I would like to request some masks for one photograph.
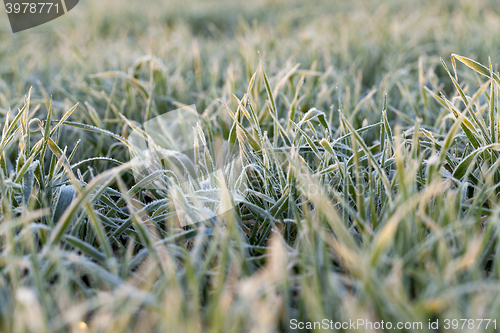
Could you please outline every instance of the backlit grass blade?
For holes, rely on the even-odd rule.
[[[464,64],[478,73],[485,76],[490,77],[492,76],[495,81],[499,84],[500,84],[500,79],[495,73],[491,73],[489,69],[483,65],[473,60],[456,54],[452,54],[451,57],[458,60]]]

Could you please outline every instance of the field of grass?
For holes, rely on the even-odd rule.
[[[287,1],[283,0],[231,1],[181,1],[84,0],[64,17],[26,32],[11,34],[2,6],[0,25],[0,332],[323,332],[329,329],[294,329],[290,322],[353,321],[423,323],[419,326],[391,331],[432,332],[427,323],[439,321],[439,331],[494,332],[500,328],[500,116],[499,106],[500,2],[496,0]],[[130,135],[148,121],[187,104],[196,106],[200,119],[195,142],[208,142],[199,159],[177,165],[209,183],[211,190],[186,186],[167,166],[140,179],[135,173]],[[210,174],[222,139],[241,156],[241,172]],[[206,197],[215,198],[208,206],[231,205],[233,209],[206,220]],[[348,327],[339,331],[368,332],[381,330]],[[238,194],[237,182],[247,182],[249,190]]]

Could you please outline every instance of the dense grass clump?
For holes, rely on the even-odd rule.
[[[370,1],[329,2],[259,1],[250,4],[206,1],[171,4],[151,0],[151,7],[132,1],[86,2],[48,27],[58,33],[43,32],[45,28],[14,35],[0,33],[0,202],[0,332],[290,332],[290,320],[305,322],[364,320],[391,322],[423,323],[422,330],[411,328],[405,331],[430,331],[428,323],[439,319],[441,330],[446,319],[495,319],[500,310],[500,224],[500,131],[498,59],[500,40],[493,32],[500,24],[498,1],[416,1],[411,5],[395,0],[376,5]],[[131,133],[149,120],[193,103],[201,117],[193,150],[206,146],[192,164],[177,164],[213,185],[225,180],[211,173],[220,151],[215,142],[224,141],[242,156],[242,169],[235,183],[244,179],[250,188],[242,195],[222,191],[221,200],[235,208],[208,220],[203,218],[203,200],[211,199],[215,192],[197,186],[187,189],[167,166],[143,178],[136,177]],[[178,212],[199,222],[185,226]],[[495,326],[482,324],[479,331],[495,332]],[[160,181],[169,189],[154,187]]]

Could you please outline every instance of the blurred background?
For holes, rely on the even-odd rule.
[[[313,106],[324,111],[338,108],[338,93],[348,114],[367,95],[367,101],[350,118],[356,127],[379,120],[384,91],[388,93],[390,120],[404,123],[421,116],[425,125],[434,126],[439,117],[435,112],[423,113],[423,100],[419,93],[424,84],[435,90],[452,91],[452,86],[438,58],[449,61],[451,53],[458,53],[487,64],[489,55],[497,65],[500,46],[500,2],[495,0],[341,1],[288,1],[274,0],[244,1],[182,1],[82,0],[76,8],[61,18],[28,31],[11,34],[5,10],[0,11],[0,117],[10,109],[21,107],[23,97],[32,86],[33,100],[41,105],[42,114],[49,95],[53,97],[57,117],[79,101],[79,112],[72,116],[74,120],[122,133],[123,124],[120,113],[139,123],[184,104],[193,104],[209,118],[213,117],[217,129],[227,134],[230,119],[218,99],[225,101],[233,108],[237,105],[233,95],[241,98],[246,91],[251,77],[261,63],[274,85],[292,70],[289,82],[276,98],[278,108],[285,108],[294,95],[295,86],[302,75],[305,79],[299,110],[306,111]],[[265,107],[265,90],[258,79],[254,101],[258,110]],[[110,144],[101,143],[102,154],[110,155]],[[479,82],[470,71],[464,71],[465,78]],[[90,144],[87,149],[95,151],[96,145]]]

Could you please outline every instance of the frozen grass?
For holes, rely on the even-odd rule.
[[[498,1],[416,1],[412,4],[394,0],[378,6],[369,1],[303,3],[261,0],[250,5],[214,2],[171,4],[110,0],[85,2],[52,26],[61,33],[32,32],[0,35],[0,118],[3,124],[0,145],[0,332],[259,332],[288,331],[290,318],[305,321],[364,319],[373,321],[408,322],[458,318],[495,318],[500,312],[499,192],[500,138],[497,67],[500,41],[500,14]],[[128,137],[133,127],[179,106],[196,103],[208,137],[222,137],[241,150],[253,188],[247,197],[239,200],[234,210],[214,221],[180,228],[167,195],[147,189],[146,183],[136,183],[129,166]],[[199,175],[210,168],[208,155],[195,166]],[[185,208],[195,214],[196,208],[186,193]],[[479,60],[483,65],[459,56],[449,57],[454,52]]]

